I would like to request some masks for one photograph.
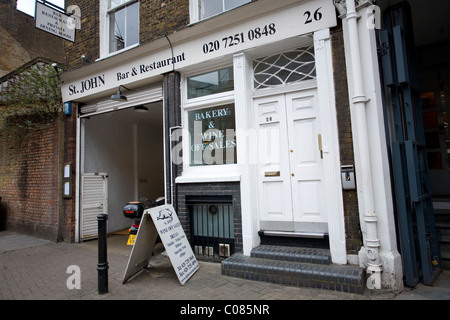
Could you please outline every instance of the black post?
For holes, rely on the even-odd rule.
[[[100,214],[97,216],[98,226],[98,237],[99,235],[98,244],[98,264],[97,268],[98,272],[98,294],[104,294],[108,292],[108,268],[109,268],[107,260],[107,222],[108,216],[105,214]]]

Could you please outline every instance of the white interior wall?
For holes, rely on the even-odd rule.
[[[123,206],[129,201],[135,201],[143,197],[154,200],[159,196],[164,195],[164,170],[162,102],[147,105],[149,112],[145,113],[137,113],[131,108],[93,116],[85,120],[84,173],[103,172],[108,174],[108,231],[112,232],[130,227],[131,220],[123,216]]]

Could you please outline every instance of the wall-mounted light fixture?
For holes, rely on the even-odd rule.
[[[148,108],[143,105],[138,106],[134,107],[134,111],[137,112],[143,113],[148,112]]]
[[[126,96],[122,95],[120,88],[120,87],[124,87],[125,89],[129,90],[129,89],[122,85],[120,85],[118,89],[117,93],[111,96],[110,99],[117,101],[127,101],[127,97]]]
[[[58,63],[52,63],[51,65],[54,69],[56,73],[56,75],[51,77],[55,77],[56,76],[59,80],[60,76],[60,69],[59,71],[60,67],[56,64]]]

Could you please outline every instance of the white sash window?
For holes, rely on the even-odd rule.
[[[247,3],[251,2],[251,0],[190,0],[190,9],[191,23],[206,19],[224,12],[235,8]]]
[[[109,27],[109,36],[110,42],[109,51],[110,53],[118,51],[135,44],[139,43],[139,2],[134,0],[133,1],[119,0],[109,0],[108,5]]]
[[[137,46],[139,45],[139,10],[140,2],[137,0],[100,0],[99,8],[100,14],[99,13],[100,51],[100,59],[108,57]]]

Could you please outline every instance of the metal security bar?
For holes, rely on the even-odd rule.
[[[235,251],[234,240],[234,212],[231,198],[203,198],[191,199],[188,203],[190,208],[191,234],[191,241],[194,248],[194,252],[198,257],[219,260],[226,258],[232,255]]]

